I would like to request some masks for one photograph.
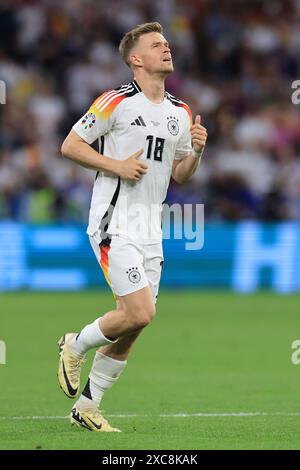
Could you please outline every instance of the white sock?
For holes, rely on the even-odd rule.
[[[118,379],[123,371],[128,361],[121,361],[113,359],[97,351],[94,360],[87,383],[77,403],[80,409],[84,407],[99,407],[102,398],[105,391],[111,388]]]
[[[113,341],[105,337],[100,329],[99,323],[99,319],[96,319],[93,323],[89,324],[83,328],[79,334],[70,341],[69,345],[71,352],[78,355],[83,356],[86,352],[92,348],[102,346],[108,344],[114,343],[118,340]]]

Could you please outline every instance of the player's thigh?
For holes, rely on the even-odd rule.
[[[125,346],[125,347],[130,345],[134,343],[137,338],[143,330],[142,329],[138,329],[138,330],[120,337],[119,337],[118,341],[119,345]],[[115,296],[116,304],[116,308],[117,310],[121,309],[124,311],[129,308],[131,307],[126,304],[126,298],[124,303],[124,297]]]
[[[146,324],[150,322],[153,318],[155,314],[155,305],[151,289],[149,285],[135,292],[119,297],[121,301],[122,308],[129,317],[139,319],[137,318],[144,319]]]

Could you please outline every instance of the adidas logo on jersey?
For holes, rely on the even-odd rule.
[[[134,125],[146,127],[146,125],[142,117],[143,116],[140,116],[132,122],[131,125]]]

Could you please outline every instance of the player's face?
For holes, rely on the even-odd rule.
[[[136,49],[136,57],[139,61],[139,65],[143,67],[148,73],[162,73],[169,74],[174,70],[173,65],[171,53],[168,42],[167,41],[162,34],[155,32],[140,36]]]

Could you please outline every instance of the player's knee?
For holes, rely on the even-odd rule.
[[[144,328],[150,324],[153,319],[155,315],[155,306],[149,306],[147,307],[143,307],[137,308],[135,312],[130,312],[134,314],[132,316],[131,314],[132,328],[132,329],[136,330],[140,330]]]
[[[134,319],[133,326],[134,330],[141,330],[148,326],[151,321],[150,317],[144,313],[141,312],[139,316]]]

